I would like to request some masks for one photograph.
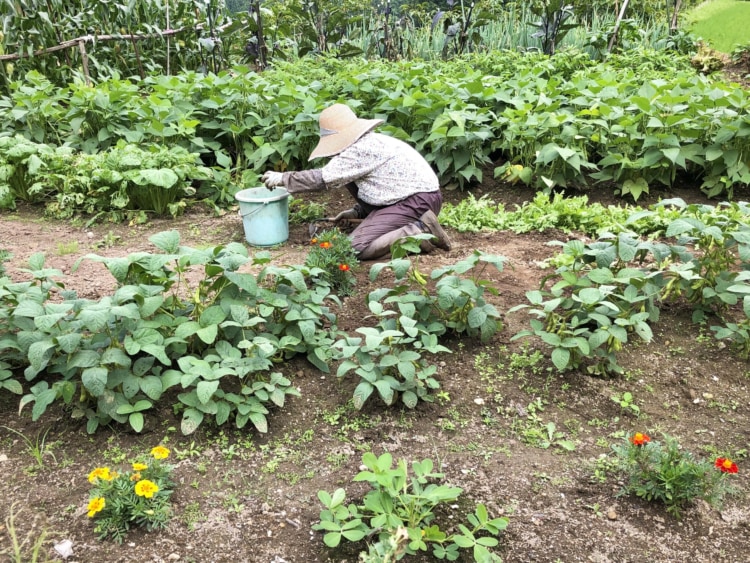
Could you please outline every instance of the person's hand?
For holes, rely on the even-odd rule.
[[[273,189],[279,186],[283,186],[283,173],[279,172],[271,171],[267,171],[262,175],[261,179],[265,185],[269,189]]]
[[[353,208],[352,209],[346,210],[340,213],[334,217],[333,221],[337,223],[343,221],[354,219],[358,219],[359,215],[357,209]]]

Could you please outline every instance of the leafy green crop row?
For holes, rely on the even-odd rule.
[[[692,305],[694,322],[716,319],[717,324],[710,326],[717,339],[728,339],[742,358],[750,356],[750,228],[748,224],[748,207],[731,206],[709,210],[704,206],[687,206],[679,200],[661,202],[665,206],[677,206],[679,215],[667,223],[663,235],[673,243],[641,239],[629,231],[602,233],[599,239],[587,244],[577,239],[562,244],[563,251],[556,261],[560,265],[554,274],[545,277],[539,289],[526,293],[529,303],[516,306],[509,311],[529,309],[531,328],[516,334],[515,339],[534,335],[551,347],[551,359],[559,370],[578,369],[593,360],[586,368],[589,372],[601,374],[619,373],[623,370],[615,358],[633,332],[647,342],[653,337],[649,324],[659,320],[659,303],[680,299]],[[658,214],[652,210],[634,214],[633,222]],[[732,308],[740,304],[741,312]]]
[[[67,147],[54,147],[17,137],[0,137],[0,208],[15,208],[17,200],[32,203],[45,203],[49,214],[59,218],[69,218],[80,212],[93,216],[105,215],[114,220],[122,220],[128,212],[152,212],[158,215],[178,215],[186,205],[186,199],[196,194],[196,187],[206,180],[211,180],[211,195],[221,194],[211,170],[202,165],[198,153],[189,153],[183,147],[139,146],[121,141],[111,148],[95,154],[77,153]]]
[[[438,170],[442,182],[464,186],[482,178],[483,169],[499,159],[524,168],[520,178],[546,190],[556,186],[580,186],[596,180],[636,198],[655,184],[671,185],[681,172],[700,179],[709,196],[732,195],[734,187],[750,183],[750,103],[744,90],[694,74],[680,57],[673,66],[652,63],[662,55],[643,53],[634,71],[614,56],[606,64],[594,63],[581,53],[565,52],[548,59],[512,53],[473,55],[444,63],[336,61],[331,59],[286,65],[260,75],[241,67],[219,75],[184,74],[145,79],[142,83],[114,79],[92,87],[76,84],[57,90],[41,74],[29,73],[26,81],[14,83],[11,98],[0,99],[0,123],[5,131],[15,131],[37,142],[68,146],[87,152],[97,152],[115,145],[121,138],[134,143],[170,143],[203,155],[204,163],[252,183],[264,169],[297,169],[309,166],[306,159],[317,140],[317,114],[329,103],[346,100],[362,115],[385,118],[384,131],[413,143]]]
[[[181,430],[188,435],[208,419],[219,425],[232,421],[239,429],[250,423],[265,433],[270,406],[283,407],[286,397],[299,392],[279,370],[282,364],[298,354],[326,373],[332,361],[341,361],[337,376],[344,377],[353,366],[362,380],[354,395],[359,408],[376,388],[387,405],[399,398],[411,409],[420,400],[430,400],[439,383],[434,377],[437,367],[428,364],[421,354],[446,352],[436,338],[446,333],[490,336],[500,327],[499,314],[481,298],[488,284],[458,277],[479,265],[500,264],[502,259],[479,254],[432,275],[438,281],[435,295],[422,284],[414,291],[406,284],[373,292],[370,307],[380,320],[378,327],[361,327],[364,343],[337,330],[333,307],[341,303],[317,267],[272,265],[266,252],[250,258],[244,245],[233,243],[201,250],[182,246],[177,231],[159,233],[150,239],[160,252],[153,254],[141,252],[114,259],[89,254],[85,259],[102,262],[117,281],[117,291],[96,301],[79,298],[59,281],[62,272],[45,267],[43,254],[32,256],[27,273],[32,281],[16,282],[0,277],[0,390],[21,395],[20,410],[30,404],[34,421],[56,402],[64,403],[75,418],[86,418],[88,432],[113,422],[128,424],[136,431],[143,429],[145,413],[168,399],[182,416]],[[390,267],[403,275],[409,268],[409,260],[395,260]],[[254,265],[257,273],[239,273],[240,266]],[[189,271],[204,274],[197,282],[190,282]],[[405,248],[418,249],[418,241],[405,241]],[[25,394],[20,374],[30,386]]]

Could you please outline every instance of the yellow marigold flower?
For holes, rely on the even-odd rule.
[[[103,510],[106,505],[105,499],[101,497],[95,497],[89,501],[87,508],[88,510],[88,517],[91,518],[96,514],[102,510]]]
[[[146,470],[149,467],[145,464],[137,462],[136,462],[132,464],[132,466],[133,470],[137,472]]]
[[[95,483],[97,479],[103,479],[101,480],[111,481],[115,476],[110,473],[110,469],[107,467],[98,467],[91,471],[88,477],[89,482],[93,484]]]
[[[136,483],[135,487],[135,491],[136,495],[141,496],[147,498],[152,498],[155,493],[159,491],[159,486],[149,480],[141,480]]]
[[[169,449],[165,447],[160,445],[155,447],[151,451],[151,455],[156,459],[164,459],[168,457],[170,453]]]
[[[137,473],[133,473],[130,478],[131,481],[138,481],[141,479],[141,475],[140,472],[135,472]]]

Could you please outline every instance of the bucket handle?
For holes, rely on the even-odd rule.
[[[261,206],[259,206],[254,210],[247,213],[242,213],[241,208],[238,212],[239,216],[243,218],[254,215],[262,210],[264,206],[268,205],[269,201],[264,201]]]

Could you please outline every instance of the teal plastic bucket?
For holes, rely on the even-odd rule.
[[[270,190],[265,187],[243,189],[234,195],[240,206],[239,213],[242,218],[246,241],[250,244],[256,246],[272,246],[285,242],[288,238],[288,204],[289,192],[283,188],[277,188]]]

